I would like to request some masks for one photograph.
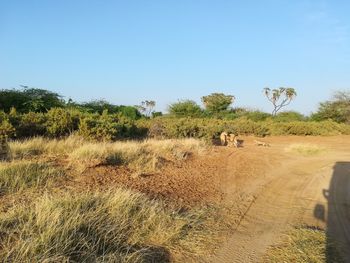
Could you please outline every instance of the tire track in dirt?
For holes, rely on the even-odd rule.
[[[332,168],[334,164],[342,158],[344,154],[336,154],[332,153],[332,158],[320,157],[297,157],[287,159],[285,155],[283,163],[278,165],[273,165],[275,169],[264,177],[265,185],[259,187],[253,186],[252,192],[255,192],[256,199],[250,205],[244,216],[240,221],[230,239],[220,248],[215,256],[209,259],[210,262],[259,262],[269,246],[275,244],[280,238],[281,234],[293,225],[304,223],[318,224],[322,227],[326,227],[325,219],[321,224],[319,219],[315,218],[314,211],[316,204],[327,205],[327,200],[323,194],[323,189],[327,188],[332,177]],[[348,187],[342,186],[341,190],[337,189],[337,185],[345,183],[343,179],[339,179],[341,182],[334,182],[334,190],[337,194],[332,195],[332,202],[337,203],[333,210],[337,218],[341,222],[334,222],[342,225],[343,233],[343,240],[348,247],[350,243],[349,205],[350,193],[349,195],[350,183],[350,179]],[[236,159],[244,158],[244,153],[236,153]],[[346,207],[343,203],[345,196],[347,201]],[[344,171],[350,170],[348,166]]]

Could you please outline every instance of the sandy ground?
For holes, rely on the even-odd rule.
[[[252,138],[246,138],[246,147],[235,151],[230,157],[235,164],[229,164],[228,169],[232,169],[232,173],[228,172],[223,180],[227,198],[226,202],[233,201],[229,198],[236,192],[247,193],[254,195],[254,199],[234,232],[218,251],[216,255],[211,258],[210,262],[259,262],[268,247],[278,242],[282,234],[294,225],[304,225],[315,226],[325,229],[328,236],[339,243],[346,258],[346,262],[350,262],[350,137],[278,137],[266,139],[271,143],[271,147],[267,148],[252,146]],[[327,151],[313,156],[302,156],[298,154],[285,151],[288,146],[295,143],[307,143],[324,147]]]
[[[159,172],[141,177],[133,177],[131,172],[127,168],[109,167],[99,167],[88,171],[76,180],[74,184],[78,183],[84,188],[88,187],[122,185],[145,193],[158,198],[173,200],[184,205],[211,204],[230,206],[239,204],[239,209],[234,211],[232,215],[237,223],[224,244],[219,245],[216,254],[205,261],[214,262],[259,262],[268,247],[277,243],[288,229],[296,225],[307,225],[320,227],[327,231],[327,235],[340,243],[347,261],[350,261],[350,136],[334,136],[332,137],[270,137],[263,140],[270,143],[271,147],[259,147],[254,144],[254,137],[244,137],[244,147],[238,149],[234,148],[215,146],[210,148],[207,153],[201,156],[195,156],[184,162],[176,162],[166,163]],[[291,144],[315,144],[326,150],[314,156],[304,156],[294,152],[285,151]]]

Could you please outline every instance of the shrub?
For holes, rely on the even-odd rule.
[[[202,111],[202,110],[199,105],[196,104],[196,102],[189,100],[183,100],[185,101],[180,101],[176,103],[169,105],[168,110],[171,115],[178,117],[197,117],[201,115]]]
[[[0,134],[0,161],[5,160],[9,157],[9,148],[7,139],[7,135]]]
[[[271,114],[263,112],[256,110],[252,111],[248,111],[244,114],[242,114],[242,116],[247,118],[248,119],[256,122],[260,121],[264,121],[271,117]]]
[[[135,107],[131,106],[127,106],[121,105],[122,106],[118,106],[118,112],[120,112],[123,116],[128,118],[132,120],[136,120],[141,118],[141,113]]]
[[[305,121],[306,119],[306,117],[300,113],[293,111],[288,111],[286,112],[281,112],[276,115],[273,119],[275,121],[280,122],[284,122],[301,121]]]
[[[46,128],[48,135],[54,137],[58,137],[66,135],[73,132],[75,124],[74,120],[69,111],[62,108],[51,108],[46,115],[47,119],[46,122]]]
[[[117,124],[110,118],[107,115],[103,117],[97,116],[96,115],[92,116],[86,117],[80,120],[79,129],[79,135],[83,136],[85,138],[95,140],[99,140],[106,141],[115,139],[117,134]]]
[[[331,121],[317,122],[309,121],[311,122],[292,122],[274,123],[270,124],[271,135],[298,135],[302,136],[311,135],[315,136],[320,135],[333,135],[346,134],[350,134],[350,126],[345,124],[339,124],[335,122]]]
[[[0,136],[4,136],[9,137],[13,136],[15,133],[15,129],[10,122],[6,119],[5,119],[1,121],[0,122]]]
[[[37,136],[41,136],[46,135],[47,130],[46,129],[46,115],[42,113],[28,112],[30,113],[22,114],[24,115],[19,115],[16,119],[16,137],[19,138],[25,138]]]
[[[165,127],[163,122],[159,120],[152,122],[149,128],[148,129],[148,137],[152,138],[156,138],[161,139],[159,138],[164,138],[166,134],[166,127]]]
[[[107,114],[107,110],[101,115],[96,114],[86,116],[80,120],[79,130],[79,134],[85,138],[95,140],[109,141],[118,139],[138,137],[145,135],[147,131],[141,128],[137,128],[134,121],[124,117],[120,114]]]

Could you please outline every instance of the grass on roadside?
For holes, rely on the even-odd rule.
[[[148,140],[140,142],[135,141],[117,142],[89,142],[77,136],[73,136],[60,140],[55,139],[51,140],[42,138],[36,138],[20,142],[20,141],[9,142],[11,159],[27,159],[45,155],[52,156],[60,156],[67,159],[72,166],[79,169],[83,169],[103,164],[120,164],[127,165],[140,173],[153,172],[162,165],[162,161],[167,160],[175,160],[184,159],[194,153],[200,153],[207,147],[203,141],[192,139],[166,140]]]
[[[202,255],[208,252],[208,244],[217,242],[212,231],[218,231],[218,220],[209,210],[198,209],[189,211],[175,210],[165,206],[162,202],[149,199],[144,195],[121,189],[113,189],[113,191],[75,194],[67,193],[57,195],[45,195],[29,206],[18,205],[5,213],[0,213],[0,258],[5,262],[98,262],[168,262],[173,260],[182,262],[180,258],[189,258]]]
[[[341,257],[337,247],[327,236],[324,230],[307,227],[297,227],[288,233],[282,242],[276,246],[271,247],[268,251],[263,261],[267,263],[293,262],[304,263],[324,263],[328,262],[339,263],[344,262]]]
[[[312,156],[321,154],[327,151],[326,150],[324,147],[322,147],[317,145],[309,144],[293,144],[286,148],[286,151],[300,154],[304,156]]]

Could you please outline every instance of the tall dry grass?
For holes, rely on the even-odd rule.
[[[0,230],[1,236],[0,257],[3,262],[167,262],[206,254],[207,245],[211,242],[215,243],[216,239],[208,239],[208,230],[213,231],[218,230],[212,225],[207,227],[208,222],[217,222],[217,219],[210,218],[210,213],[200,210],[189,212],[171,209],[158,201],[150,200],[143,195],[120,189],[113,189],[113,191],[78,194],[45,195],[29,206],[19,205],[4,213],[0,213]],[[175,254],[175,258],[170,257]]]
[[[17,161],[13,162],[0,162],[0,194],[9,193],[13,193],[21,191],[30,188],[35,188],[44,187],[50,182],[59,177],[64,176],[64,171],[44,162],[30,161]]]
[[[107,142],[90,142],[76,136],[72,136],[65,139],[59,140],[55,139],[51,140],[43,138],[38,138],[22,141],[14,141],[9,144],[11,159],[21,159],[32,158],[36,156],[49,155],[56,155],[64,156],[72,166],[81,169],[102,164],[121,164],[129,166],[139,173],[148,172],[152,172],[161,166],[163,160],[175,160],[187,158],[190,154],[197,154],[203,152],[207,146],[203,141],[192,139],[147,140],[145,141]]]
[[[341,263],[345,262],[340,253],[339,248],[327,235],[324,230],[304,226],[300,227],[297,227],[289,232],[280,243],[268,249],[267,253],[261,262],[268,263],[292,262],[313,263],[324,263],[328,262],[337,263]]]

